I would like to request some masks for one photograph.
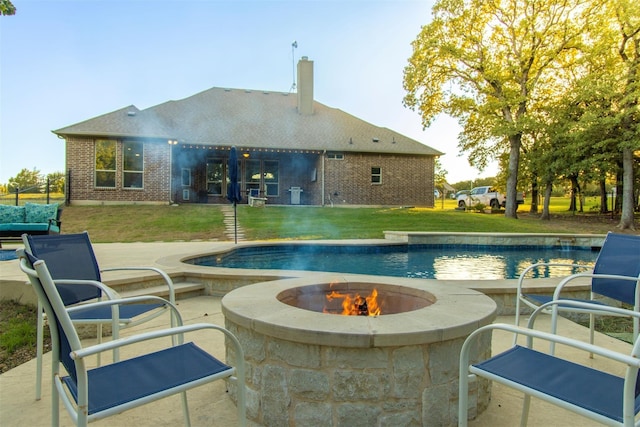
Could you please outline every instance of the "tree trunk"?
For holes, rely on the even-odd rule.
[[[577,199],[578,201],[578,196],[580,192],[580,188],[577,177],[576,175],[572,175],[568,178],[570,179],[571,187],[571,198],[570,202],[569,211],[570,211],[574,212],[578,210]]]
[[[530,213],[537,213],[538,211],[538,179],[534,178],[532,181],[531,196]]]
[[[521,146],[522,134],[518,133],[509,137],[510,144],[510,148],[508,170],[508,176],[506,186],[506,196],[505,217],[510,218],[517,219],[517,182],[519,161]]]
[[[547,182],[545,186],[544,195],[543,209],[542,214],[540,219],[543,220],[550,220],[550,213],[549,209],[550,199],[552,191],[552,184],[551,182]]]
[[[621,221],[617,227],[621,229],[630,229],[635,230],[634,221],[634,203],[633,180],[633,152],[631,148],[623,148],[623,181],[622,202]]]
[[[606,188],[606,183],[604,179],[603,179],[599,181],[600,195],[600,208],[599,213],[603,214],[608,212],[608,200]]]
[[[617,214],[621,213],[622,209],[624,192],[624,161],[619,165],[619,169],[616,175],[616,189],[614,201],[614,212]]]
[[[583,193],[581,192],[581,188],[579,185],[578,189],[579,199],[579,211],[580,213],[584,212],[584,207],[585,197]]]

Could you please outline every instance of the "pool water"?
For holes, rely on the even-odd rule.
[[[563,248],[531,246],[504,247],[500,246],[442,245],[381,246],[297,245],[286,245],[280,245],[239,248],[225,254],[197,258],[189,261],[193,264],[207,266],[233,268],[320,271],[445,280],[489,280],[517,278],[524,269],[534,263],[594,264],[598,253],[590,248],[575,247]],[[555,267],[531,274],[532,278],[565,276],[578,270]]]
[[[16,259],[17,257],[16,251],[12,249],[0,249],[0,261],[6,261]]]

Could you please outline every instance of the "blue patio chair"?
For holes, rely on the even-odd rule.
[[[636,339],[628,355],[581,341],[533,329],[535,317],[553,306],[562,304],[577,310],[597,310],[620,316],[640,317],[639,312],[613,307],[596,307],[588,302],[555,300],[544,304],[534,311],[526,328],[505,324],[490,324],[475,331],[464,341],[460,356],[458,426],[467,426],[469,403],[468,398],[469,382],[478,376],[525,393],[521,421],[522,427],[527,424],[531,396],[538,398],[606,425],[625,426],[637,426],[636,418],[640,410],[639,383],[638,376],[640,365],[640,340]],[[511,348],[486,360],[470,365],[470,356],[477,348],[477,341],[481,334],[503,331],[528,337],[526,346],[515,345]],[[533,338],[560,345],[569,346],[579,351],[570,358],[562,358],[533,349]],[[619,376],[581,364],[578,360],[586,360],[586,353],[595,354],[607,359],[617,368],[621,367],[625,375]],[[580,351],[585,351],[585,358],[579,358]]]
[[[520,310],[523,304],[535,310],[546,302],[557,299],[572,300],[561,294],[566,286],[572,284],[578,279],[591,279],[590,288],[590,298],[576,301],[589,302],[596,305],[589,305],[585,308],[568,306],[561,304],[552,304],[547,311],[552,316],[552,333],[556,330],[558,312],[569,312],[589,314],[590,318],[590,343],[594,343],[595,315],[616,315],[599,309],[605,305],[625,304],[634,311],[640,311],[640,236],[608,233],[597,258],[594,266],[560,264],[556,263],[542,263],[534,264],[525,269],[518,279],[516,305],[515,324],[519,325]],[[537,269],[553,267],[557,266],[589,269],[593,271],[573,274],[561,280],[556,287],[553,295],[547,295],[524,292],[525,279],[529,273]],[[639,332],[639,319],[633,316],[633,341],[637,339]]]
[[[90,301],[118,298],[118,294],[102,282],[101,272],[120,270],[144,270],[159,275],[168,288],[169,302],[175,305],[175,293],[172,280],[166,273],[156,267],[117,267],[100,270],[88,234],[85,232],[76,234],[44,235],[22,235],[27,252],[38,258],[46,261],[50,272],[56,283],[63,302],[67,306],[74,306]],[[114,308],[107,306],[77,309],[72,312],[71,319],[76,324],[89,324],[96,325],[98,343],[102,340],[102,325],[109,323],[112,327],[112,337],[117,340],[120,328],[131,327],[146,322],[166,312],[169,306],[161,301],[154,301],[147,304],[139,304],[120,307],[116,319],[113,312]],[[36,368],[36,401],[41,398],[43,340],[43,316],[39,315],[37,321]],[[38,313],[43,313],[42,306],[38,305]],[[118,358],[117,348],[114,352],[114,359]],[[80,285],[77,280],[84,281]],[[100,359],[98,354],[98,364]]]
[[[19,250],[20,269],[27,274],[48,317],[52,341],[52,426],[58,426],[60,399],[76,426],[85,426],[92,421],[105,418],[171,395],[181,393],[185,425],[190,426],[186,390],[220,379],[226,379],[234,383],[239,425],[245,425],[245,402],[244,355],[238,340],[227,330],[217,325],[204,323],[182,326],[182,320],[177,313],[178,326],[166,329],[152,331],[83,348],[71,317],[73,310],[66,307],[45,262],[30,255],[23,250]],[[89,369],[86,358],[99,353],[171,336],[172,345],[158,351],[140,354],[128,359]],[[192,342],[184,343],[184,334],[206,329],[222,332],[236,360],[234,366],[221,362]],[[148,300],[160,300],[160,297],[146,296],[103,301],[87,304],[93,308],[110,307],[141,303]],[[65,377],[61,372],[60,363],[68,373]]]

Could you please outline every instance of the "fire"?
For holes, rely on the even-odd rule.
[[[334,299],[341,300],[342,312],[336,314],[348,315],[377,316],[381,314],[381,310],[377,299],[378,293],[376,289],[373,289],[369,295],[364,297],[357,293],[355,295],[351,294],[338,292],[334,290],[327,294],[326,297],[327,301],[333,301]],[[322,312],[329,312],[326,308]]]

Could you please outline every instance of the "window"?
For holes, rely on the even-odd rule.
[[[143,142],[124,141],[123,146],[123,188],[143,188],[144,161],[143,158]]]
[[[382,182],[382,177],[381,168],[379,167],[372,167],[371,170],[371,183],[374,184],[381,184]]]
[[[181,171],[181,185],[186,187],[191,186],[191,169],[189,168],[182,168]]]
[[[115,188],[116,184],[116,140],[97,140],[95,150],[95,187],[111,188]]]
[[[264,161],[264,185],[266,192],[266,196],[279,196],[279,161]]]
[[[260,188],[261,180],[261,164],[260,160],[245,160],[245,179],[246,189]]]
[[[207,163],[206,175],[207,177],[207,193],[214,195],[222,195],[224,170],[224,160],[217,158],[208,158]]]
[[[327,159],[338,160],[343,160],[344,158],[344,154],[342,153],[332,152],[328,152],[327,155]]]

